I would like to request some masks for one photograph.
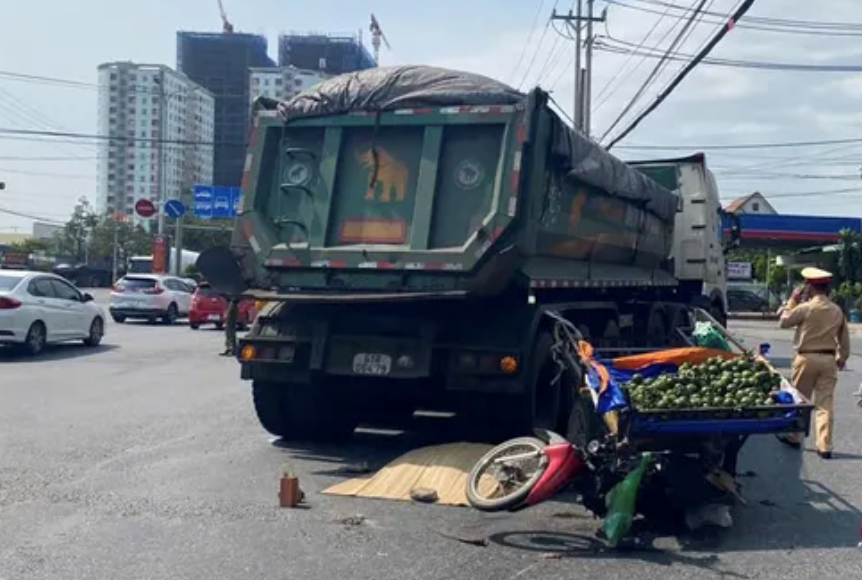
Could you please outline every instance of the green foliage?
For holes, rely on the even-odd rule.
[[[841,282],[854,284],[858,282],[862,281],[862,237],[850,230],[843,230],[839,233],[838,270],[838,277]]]
[[[124,263],[130,256],[151,253],[152,245],[151,235],[139,226],[134,226],[128,223],[116,221],[110,217],[97,215],[86,198],[81,198],[73,211],[72,215],[54,241],[52,250],[61,255],[70,257],[76,262],[97,262],[113,260],[114,241],[116,236],[119,262]]]
[[[82,196],[74,209],[71,217],[57,236],[56,245],[56,250],[60,254],[72,257],[75,261],[82,262],[86,260],[88,248],[88,237],[98,222],[98,218],[88,200]]]
[[[49,252],[52,248],[52,242],[33,238],[29,238],[22,241],[16,242],[11,244],[12,251],[18,253],[29,254],[41,252]]]
[[[234,224],[232,220],[207,220],[188,216],[183,219],[183,249],[199,252],[217,246],[229,246],[231,239]]]

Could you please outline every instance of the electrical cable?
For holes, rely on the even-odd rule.
[[[692,9],[690,15],[677,35],[664,52],[664,54],[647,78],[623,110],[605,131],[599,141],[603,141],[625,117],[654,82],[667,65],[669,61],[668,57],[672,55],[676,48],[686,36],[687,33],[695,23],[697,17],[706,4],[707,0],[695,0],[695,4]]]
[[[615,73],[599,92],[595,99],[599,101],[594,107],[594,112],[598,111],[616,92],[622,84],[618,85],[616,89],[611,92],[606,99],[601,100],[613,84],[616,81],[636,55],[634,50],[628,52],[628,54],[625,60]],[[644,45],[667,15],[670,9],[668,7],[653,24],[637,46],[637,51]],[[628,74],[627,76],[631,76],[638,67],[645,62],[647,57],[643,57]],[[666,35],[673,29],[672,25]]]
[[[535,12],[532,24],[526,40],[523,46],[518,59],[509,76],[513,83],[517,76],[517,72],[523,61],[539,22],[539,19],[546,0],[542,0]]]
[[[527,67],[517,87],[520,91],[526,81],[531,70],[535,63],[537,58],[551,25],[551,19],[548,18],[539,40],[539,42]],[[556,8],[559,0],[555,0],[554,7],[554,11]]]
[[[6,214],[27,219],[59,225],[66,225],[62,221],[54,219],[47,218],[40,216],[23,212],[20,212],[3,207],[0,207],[0,213]]]
[[[0,127],[0,138],[14,139],[19,137],[25,140],[29,137],[42,137],[44,142],[46,137],[54,137],[75,140],[79,139],[97,141],[138,142],[156,144],[160,143],[190,146],[213,146],[217,143],[213,141],[200,141],[139,137],[130,137],[126,135],[103,135],[69,132],[34,130],[21,129]],[[219,144],[237,147],[246,147],[246,142],[239,143],[220,142]]]
[[[724,58],[710,57],[702,59],[701,64],[730,68],[781,71],[807,72],[848,73],[862,72],[862,65],[817,65],[801,63],[784,63],[730,59]],[[596,38],[595,49],[604,52],[621,55],[628,55],[635,45],[626,41],[606,36]],[[650,58],[662,58],[657,47],[648,47],[635,53]],[[684,62],[693,59],[694,55],[678,53],[668,58],[674,61]],[[607,43],[608,39],[617,45]]]
[[[856,37],[862,35],[862,23],[835,23],[812,21],[802,21],[766,18],[749,17],[745,23],[740,23],[740,28],[765,32],[822,36]],[[609,4],[643,13],[659,14],[659,8],[663,7],[672,10],[682,10],[677,6],[672,6],[669,2],[658,0],[628,0],[632,2],[638,2],[654,6],[658,8],[648,8],[617,0],[604,0]],[[706,16],[722,18],[721,13],[705,11]],[[722,19],[706,22],[712,24],[722,24]],[[682,14],[678,16],[671,15],[672,18],[683,18]]]
[[[758,143],[736,144],[692,144],[670,145],[622,145],[618,147],[619,149],[630,150],[700,150],[704,151],[713,150],[734,150],[784,148],[799,147],[811,147],[831,145],[856,144],[862,143],[862,138],[848,138],[846,139],[814,140],[806,141],[764,142]]]
[[[623,139],[629,134],[650,114],[660,105],[698,64],[701,60],[707,56],[732,28],[735,23],[741,19],[754,4],[755,0],[743,0],[739,7],[735,12],[732,17],[697,55],[656,98],[651,105],[641,113],[636,118],[623,132],[610,142],[607,147],[608,151],[617,143]]]

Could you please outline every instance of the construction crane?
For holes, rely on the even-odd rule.
[[[223,23],[223,34],[231,34],[235,31],[232,23],[230,23],[225,12],[222,0],[218,0],[219,7],[221,19]]]
[[[375,66],[379,66],[379,56],[381,43],[381,39],[387,49],[391,50],[391,47],[374,14],[371,14],[371,20],[369,28],[372,36],[372,44],[374,51]]]

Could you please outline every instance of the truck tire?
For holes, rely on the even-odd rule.
[[[601,440],[604,434],[605,428],[604,423],[596,410],[592,400],[583,396],[576,396],[570,410],[566,432],[566,438],[569,442],[582,449],[586,448],[587,444],[593,440]]]
[[[530,420],[530,433],[534,429],[544,429],[555,431],[560,428],[561,407],[563,402],[561,398],[561,385],[563,381],[552,383],[558,372],[556,364],[553,360],[551,352],[554,340],[549,332],[541,332],[537,338],[531,356],[528,379],[528,393],[532,394],[533,400],[528,407],[533,411]]]
[[[305,385],[273,382],[253,381],[252,389],[254,406],[259,420],[264,429],[286,441],[326,442],[341,441],[350,438],[358,423],[346,404],[337,407],[332,404],[335,397],[327,397],[327,392],[318,384]]]

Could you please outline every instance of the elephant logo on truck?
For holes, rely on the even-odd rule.
[[[389,203],[394,200],[400,202],[405,200],[406,193],[409,176],[409,172],[405,164],[394,158],[390,153],[380,146],[363,148],[358,155],[361,166],[370,172],[369,182],[365,196],[365,200]]]

